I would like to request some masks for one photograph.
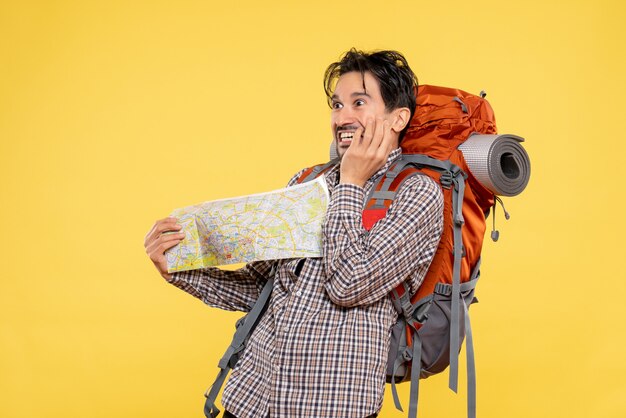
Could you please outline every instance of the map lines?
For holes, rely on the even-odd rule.
[[[175,210],[171,215],[177,218],[186,236],[180,244],[166,252],[168,271],[173,272],[230,264],[262,260],[321,256],[321,230],[329,200],[329,194],[324,180],[320,178],[314,181],[266,193],[207,202]]]

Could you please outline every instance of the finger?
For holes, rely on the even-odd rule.
[[[379,147],[380,156],[386,160],[388,156],[392,151],[394,147],[393,137],[391,131],[391,123],[385,120],[383,123],[382,133],[383,131],[383,138]]]
[[[165,232],[159,236],[158,240],[162,242],[174,240],[181,240],[185,239],[186,235],[186,233],[182,231],[178,232]]]
[[[365,147],[369,147],[372,141],[374,134],[375,127],[375,123],[373,118],[368,118],[366,122],[366,126],[362,136],[362,140],[361,142]]]
[[[172,220],[175,220],[176,218],[169,217],[167,218],[161,219],[156,221],[150,230],[146,235],[145,237],[145,241],[149,240],[150,238],[160,234],[161,232],[158,230],[163,227],[163,224],[171,224]]]
[[[371,147],[375,149],[379,148],[383,142],[384,138],[384,134],[385,120],[381,118],[377,118],[376,120],[374,136],[371,145]]]
[[[164,253],[168,250],[181,243],[182,239],[175,239],[171,240],[154,242],[150,246],[145,249],[150,258],[154,263],[161,261],[164,257]]]
[[[382,145],[389,153],[392,149],[394,144],[393,143],[393,139],[391,131],[391,122],[387,120],[385,120],[383,124],[383,138],[381,146]]]
[[[183,229],[181,225],[177,224],[177,218],[169,217],[156,221],[153,227],[147,235],[144,242],[158,238],[163,232],[176,231]]]
[[[179,244],[179,242],[168,242],[162,244],[155,248],[153,252],[150,254],[150,258],[157,267],[161,273],[167,273],[167,261],[165,256],[165,252]]]
[[[171,231],[179,230],[183,227],[179,224],[178,225],[178,220],[179,219],[170,217],[171,218],[166,218],[158,222],[157,232],[161,233]]]
[[[353,140],[350,145],[350,147],[354,146],[356,147],[360,145],[362,141],[362,136],[364,132],[364,131],[363,127],[359,126],[356,130],[353,136]]]
[[[153,234],[157,226],[158,220],[151,228],[145,236],[144,239],[144,244],[145,246],[149,239]]]
[[[158,251],[150,255],[150,258],[153,263],[161,274],[166,273],[167,273],[167,260],[164,254],[163,255],[164,251],[162,252]]]
[[[158,255],[159,253],[161,257],[164,257],[164,253],[168,250],[174,247],[180,243],[180,241],[170,241],[162,243],[160,246],[157,247],[158,251]]]
[[[145,244],[146,252],[151,253],[155,248],[164,243],[174,243],[174,245],[182,241],[185,237],[185,233],[174,233],[172,234],[166,234],[158,236],[154,239],[150,240]]]

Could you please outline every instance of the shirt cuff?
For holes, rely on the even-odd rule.
[[[181,274],[180,276],[180,272],[175,272],[173,273],[169,273],[171,276],[172,277],[168,280],[167,278],[166,280],[168,283],[173,284],[176,282],[178,282],[182,281]]]
[[[344,183],[345,184],[338,184],[333,191],[329,209],[329,214],[339,214],[358,215],[360,218],[363,208],[364,195],[365,193],[364,188],[357,185]]]

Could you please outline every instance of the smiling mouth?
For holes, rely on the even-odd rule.
[[[339,132],[338,139],[340,144],[348,144],[352,142],[354,134],[354,132],[341,132],[340,134]]]
[[[337,135],[336,135],[339,145],[349,145],[352,141],[354,137],[355,132],[357,128],[356,126],[344,126],[346,127],[341,127],[337,129]]]

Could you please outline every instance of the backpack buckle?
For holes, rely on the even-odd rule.
[[[444,171],[441,175],[439,180],[441,185],[445,188],[449,190],[452,185],[453,181],[453,174],[449,171]]]

